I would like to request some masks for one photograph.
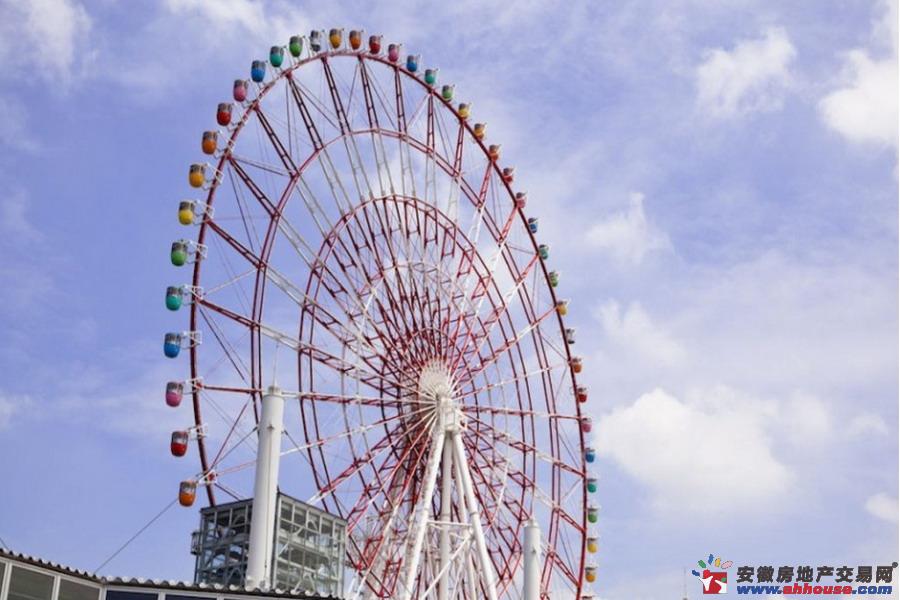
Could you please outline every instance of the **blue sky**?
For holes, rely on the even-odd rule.
[[[161,296],[173,273],[167,259],[170,241],[181,233],[174,217],[188,164],[198,159],[198,137],[249,62],[295,33],[335,26],[362,27],[423,54],[473,105],[503,149],[562,268],[590,384],[601,480],[600,596],[609,599],[672,598],[680,593],[682,568],[712,551],[741,564],[866,564],[897,559],[898,471],[897,4],[881,2],[474,2],[390,4],[222,0],[115,1],[0,0],[0,102],[6,111],[0,122],[0,255],[3,344],[0,365],[0,535],[12,548],[91,570],[171,499],[186,468],[167,453],[166,432],[178,424],[162,402],[162,386],[174,373],[160,352],[161,333],[173,328]],[[189,532],[197,525],[196,510],[172,510],[104,570],[114,574],[190,578]]]

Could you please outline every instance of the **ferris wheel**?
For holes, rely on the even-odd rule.
[[[190,309],[189,328],[165,336],[165,355],[190,358],[190,377],[167,383],[166,401],[171,407],[192,403],[193,425],[172,434],[172,453],[180,457],[194,444],[200,459],[200,472],[181,483],[180,503],[190,507],[200,487],[210,504],[250,496],[266,398],[283,398],[284,420],[279,485],[347,522],[348,598],[522,598],[588,598],[597,572],[590,555],[597,551],[597,508],[590,500],[598,481],[588,473],[595,454],[585,443],[593,422],[581,411],[589,392],[575,381],[583,362],[573,352],[576,332],[564,324],[569,302],[556,296],[560,281],[547,245],[539,243],[538,220],[527,216],[526,193],[515,190],[514,168],[502,166],[500,144],[489,143],[486,124],[473,121],[471,104],[456,102],[454,86],[439,81],[439,72],[380,36],[334,30],[292,37],[286,46],[272,46],[267,60],[253,60],[249,78],[235,81],[231,101],[217,105],[216,128],[203,133],[201,148],[207,159],[190,166],[189,184],[201,197],[180,202],[178,219],[193,231],[171,245],[172,264],[193,269],[191,282],[168,287],[165,302],[170,310]]]

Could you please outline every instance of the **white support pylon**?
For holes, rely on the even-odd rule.
[[[438,567],[443,571],[438,584],[438,600],[449,600],[450,569],[447,565],[450,561],[450,533],[451,505],[453,457],[452,439],[445,438],[443,449],[441,476],[441,506],[440,519],[441,523],[439,561]]]
[[[258,446],[252,510],[248,561],[245,579],[245,588],[250,589],[260,588],[265,589],[270,588],[272,571],[272,561],[274,554],[278,482],[283,426],[284,401],[280,388],[271,385],[263,397],[261,413],[258,429]]]
[[[540,544],[540,529],[538,524],[532,517],[525,525],[523,550],[524,566],[523,600],[540,600],[541,555]]]
[[[425,475],[425,483],[422,494],[415,508],[409,530],[409,535],[412,539],[412,545],[409,549],[404,565],[406,570],[403,582],[402,595],[402,600],[411,600],[418,574],[424,540],[431,514],[432,501],[441,459],[442,451],[447,432],[440,418],[435,427],[430,456]]]
[[[479,563],[481,570],[480,575],[488,600],[497,600],[497,596],[494,569],[489,557],[481,521],[481,517],[474,491],[462,437],[457,434],[452,436],[454,447],[454,459],[459,466],[459,471],[461,478],[461,487],[466,499],[470,524],[473,530]]]

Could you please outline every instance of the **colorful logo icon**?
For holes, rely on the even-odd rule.
[[[711,553],[706,560],[698,560],[698,565],[703,571],[691,570],[692,574],[699,578],[703,586],[703,594],[723,594],[727,593],[727,569],[733,565],[732,561],[723,561],[721,557],[715,558]]]

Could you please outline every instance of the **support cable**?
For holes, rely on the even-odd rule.
[[[117,556],[129,545],[162,516],[177,502],[177,498],[171,501],[158,513],[144,525],[110,556],[93,571],[97,573]]]

